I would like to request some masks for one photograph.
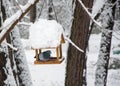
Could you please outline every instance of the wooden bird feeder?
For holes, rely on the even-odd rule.
[[[51,44],[51,45],[46,47],[41,47],[43,46],[37,47],[31,46],[33,50],[35,50],[36,61],[35,59],[34,64],[60,64],[64,59],[62,56],[62,44],[66,42],[65,41],[64,37],[62,33],[61,34],[59,33],[57,35],[59,34],[59,41],[57,45],[58,46],[52,46],[52,45],[53,44],[54,44],[54,41],[52,40],[53,43],[52,43],[48,43]],[[39,54],[43,52],[42,50],[45,50],[43,49],[47,50],[54,49],[56,54],[56,56],[52,57],[50,57],[50,59],[46,61],[43,61],[39,60]],[[43,23],[41,24],[42,25],[38,24],[39,26],[40,27],[41,25],[41,27],[42,32],[44,30],[49,27],[49,26],[50,25],[46,25],[46,28],[44,27],[42,27]],[[45,34],[45,36],[41,36],[38,38],[36,39],[38,40],[43,39],[41,38],[44,37],[48,37],[48,38],[43,38],[44,39],[46,40],[49,39],[49,37],[50,36],[46,36]],[[52,33],[52,36],[54,36],[50,38],[53,38],[54,38],[54,37],[56,33],[54,35],[50,29],[52,28],[50,28],[48,29],[51,31],[46,31],[43,33],[47,32],[49,33],[47,34]],[[33,27],[38,25],[37,24],[35,25],[32,27],[34,29],[30,32],[36,31],[40,30],[40,28],[39,28],[37,29],[39,30],[36,29],[37,27],[35,28]],[[36,38],[37,37],[32,37],[34,38],[30,38],[34,41],[31,41],[34,43],[37,42],[33,40]],[[50,26],[54,26],[53,29],[55,26],[53,25],[55,24],[51,25]],[[49,22],[46,22],[46,24],[49,23]],[[52,23],[50,20],[50,24]],[[61,32],[59,30],[57,32]],[[54,21],[53,21],[54,23],[56,22]],[[54,29],[55,31],[56,29],[57,28]],[[58,26],[59,28],[59,23]],[[37,33],[34,35],[35,36]],[[43,41],[45,40],[40,40]],[[44,21],[43,19],[42,21]],[[56,24],[57,26],[57,23]],[[39,43],[38,44],[39,46]]]
[[[63,35],[61,35],[61,38],[60,45],[56,47],[49,47],[37,49],[34,49],[35,51],[36,56],[35,54],[36,57],[36,61],[35,59],[34,64],[58,64],[63,63],[61,62],[65,59],[62,57],[62,44],[66,42],[65,41]],[[42,52],[42,49],[55,49],[56,51],[56,57],[49,57],[51,58],[47,61],[40,61],[38,57],[38,54]]]

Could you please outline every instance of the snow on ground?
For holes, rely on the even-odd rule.
[[[34,86],[65,86],[63,85],[64,81],[65,69],[65,64],[63,63],[60,65],[34,65],[33,62],[34,64],[34,59],[31,59],[32,58],[34,57],[29,57],[30,59],[28,59],[28,63],[30,70],[31,75]],[[30,55],[28,56],[35,56],[30,54],[33,54],[33,51],[29,51],[25,53]]]
[[[29,47],[29,42],[28,40],[24,40],[22,39],[25,49],[26,57],[27,55],[27,60],[28,64],[32,79],[34,86],[64,86],[65,76],[66,59],[66,50],[67,52],[66,48],[67,44],[64,44],[63,47],[63,55],[65,58],[64,62],[61,64],[45,65],[35,65],[34,62],[35,58],[34,60],[35,53],[32,49],[31,51]],[[95,75],[96,63],[99,51],[99,47],[100,43],[101,34],[97,35],[98,34],[93,34],[90,39],[89,46],[88,60],[87,65],[88,69],[86,70],[88,71],[87,74],[87,82],[88,86],[94,86]],[[119,86],[120,84],[120,69],[114,70],[115,69],[111,69],[110,71],[109,69],[108,76],[108,81],[107,86]],[[116,44],[120,43],[120,42],[116,40],[113,38],[114,39],[112,44],[116,45]],[[112,56],[114,56],[113,54]]]
[[[35,65],[34,62],[35,59],[34,58],[35,54],[33,50],[27,50],[26,52],[28,64],[29,66],[32,79],[34,86],[64,86],[63,82],[64,83],[65,68],[65,60],[62,64],[58,65]]]

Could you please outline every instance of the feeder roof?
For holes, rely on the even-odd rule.
[[[63,29],[61,25],[54,20],[39,19],[38,21],[37,21],[33,24],[31,26],[29,30],[30,30],[30,38],[29,36],[30,40],[30,43],[32,48],[37,49],[51,47],[57,47],[59,44],[60,46],[61,36],[63,32]]]

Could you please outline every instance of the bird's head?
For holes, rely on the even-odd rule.
[[[46,53],[50,54],[53,53],[49,50],[47,50]]]

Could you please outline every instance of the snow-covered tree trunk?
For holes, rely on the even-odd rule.
[[[10,49],[6,47],[8,46],[4,46],[2,43],[1,45],[1,49],[3,50],[0,50],[0,66],[1,64],[0,68],[1,72],[0,71],[1,76],[0,79],[0,83],[2,86],[5,85],[11,85],[16,86],[15,79],[13,76],[12,67],[14,67],[10,64],[12,64],[10,58],[11,60],[10,56],[11,56],[9,52],[12,50],[8,50]],[[0,25],[2,25],[2,20],[5,21],[7,17],[7,14],[5,9],[6,5],[5,7],[5,2],[2,0],[1,1],[1,9],[2,7],[1,13],[2,11],[1,16],[1,24]],[[10,79],[11,76],[11,81]]]
[[[0,50],[0,85],[3,86],[17,86],[15,80],[13,76],[13,74],[11,66],[10,61],[7,50],[7,46],[5,46],[2,44],[1,43]]]
[[[32,86],[32,83],[28,68],[26,60],[26,57],[21,43],[20,38],[19,31],[18,27],[15,27],[15,29],[13,29],[10,35],[11,37],[10,36],[11,42],[11,44],[19,49],[11,54],[14,54],[11,56],[12,62],[11,60],[12,63],[10,64],[15,64],[13,66],[15,67],[12,67],[16,69],[13,69],[13,70],[16,81],[17,84],[18,82],[18,85],[23,86]],[[10,16],[14,14],[14,10],[13,12],[12,9],[8,11],[7,9],[7,15]],[[11,2],[5,3],[11,6],[14,4],[14,1],[11,0]]]
[[[0,51],[1,49],[0,54],[0,83],[1,85],[5,85],[4,81],[7,79],[7,74],[5,74],[5,70],[2,68],[5,68],[6,60],[7,57],[5,56],[5,52],[3,52],[2,47],[2,45],[0,45]],[[4,9],[3,11],[4,8],[2,4],[2,0],[0,0],[0,6],[1,4],[0,8],[3,8],[1,9],[0,10],[1,11],[0,14],[1,12],[0,19],[1,23],[0,21],[0,28],[2,24],[2,22],[3,17],[2,19],[3,16],[1,15],[5,13]]]
[[[25,54],[22,46],[20,38],[19,29],[16,27],[11,33],[12,42],[13,46],[17,47],[18,49],[19,50],[14,52],[14,57],[16,64],[18,77],[19,83],[20,86],[32,86],[32,83],[29,71],[27,63]]]
[[[101,42],[99,54],[97,64],[96,75],[95,82],[95,86],[106,86],[107,80],[108,67],[110,55],[111,41],[112,36],[112,32],[114,24],[115,7],[114,5],[113,7],[113,5],[116,0],[107,0],[106,4],[105,2],[105,7],[103,8],[103,12],[101,14],[101,20],[100,18],[103,27],[102,32]]]
[[[2,44],[0,46],[0,85],[3,86],[7,86],[11,85],[16,86],[14,77],[13,76],[12,69],[11,68],[10,61],[8,53],[8,49],[6,45]],[[0,24],[1,22],[0,26],[1,28],[3,18],[1,17],[3,17],[2,14],[5,14],[5,11],[2,10],[2,11],[0,16],[1,20]],[[3,4],[1,7],[2,8],[4,8]]]
[[[117,0],[116,7],[115,19],[118,20],[120,20],[120,0]]]
[[[85,74],[86,68],[85,70],[86,62],[86,51],[88,40],[87,41],[89,28],[90,20],[90,19],[88,15],[85,11],[81,5],[78,0],[76,0],[75,4],[76,4],[74,12],[74,18],[72,26],[71,35],[70,39],[79,47],[83,50],[84,50],[84,53],[82,53],[73,46],[70,44],[68,49],[67,64],[66,71],[65,86],[86,86],[86,78]],[[82,0],[82,1],[86,7],[91,8],[92,8],[93,0]],[[73,1],[74,3],[74,0]]]
[[[19,29],[16,27],[15,26],[16,29],[12,31],[10,36],[12,45],[17,47],[18,49],[18,50],[14,52],[12,57],[13,57],[11,61],[12,62],[14,62],[14,66],[15,67],[11,67],[14,69],[9,68],[8,70],[11,69],[11,72],[13,70],[17,76],[18,77],[14,77],[14,80],[12,80],[13,74],[14,73],[9,73],[9,72],[7,73],[11,74],[11,78],[12,82],[14,82],[14,83],[11,83],[10,84],[11,86],[16,86],[15,83],[15,81],[16,81],[18,86],[32,86],[32,83],[28,68],[26,60],[25,54],[21,45],[22,45],[20,40]],[[14,10],[13,12],[10,8],[9,10],[9,6],[12,7],[10,6],[12,1],[11,2],[7,0],[3,0],[4,2],[4,6],[6,6],[5,10],[7,15],[6,14],[7,18],[14,14]],[[9,60],[10,65],[8,66],[13,65],[12,63],[11,64]],[[9,83],[7,81],[9,80],[6,81],[7,83],[8,85]],[[34,4],[38,1],[39,0],[36,0],[36,2]],[[28,10],[31,8],[26,9]],[[22,14],[21,15],[22,17]]]
[[[4,52],[0,51],[0,83],[1,85],[5,85],[4,81],[7,79],[7,75],[5,73],[6,68],[5,70],[6,58],[8,57],[6,57]],[[4,68],[4,69],[3,70],[3,68]]]
[[[13,51],[10,47],[6,48],[8,49],[8,56],[10,60],[10,65],[12,70],[13,76],[17,85],[19,85],[18,82],[16,68],[16,64],[13,57]],[[7,17],[8,19],[10,16],[10,14],[12,14],[10,10],[9,9],[10,6],[11,8],[10,3],[8,0],[6,1],[7,0],[3,0],[3,6],[6,8],[4,9],[5,13],[4,12],[5,19],[4,19],[5,21]],[[6,39],[6,42],[10,44],[11,44],[11,38],[10,33]]]

